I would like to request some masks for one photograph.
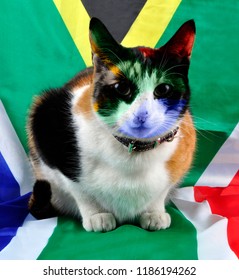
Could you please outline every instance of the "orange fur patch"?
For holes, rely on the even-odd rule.
[[[110,70],[115,76],[119,76],[120,75],[120,71],[118,67],[114,65],[111,67],[110,66]]]
[[[192,118],[189,112],[187,112],[182,120],[182,122],[179,129],[180,133],[180,140],[178,144],[178,146],[175,152],[171,158],[167,163],[167,168],[169,171],[171,179],[173,183],[177,183],[182,177],[189,169],[191,166],[195,149],[196,143],[196,134],[192,119]]]
[[[93,114],[92,97],[92,93],[93,91],[92,86],[91,86],[86,89],[78,100],[76,106],[75,104],[74,112],[77,114],[82,114],[87,118],[91,118]]]
[[[97,102],[96,101],[93,105],[93,108],[96,113],[99,109],[99,106]]]
[[[98,53],[99,49],[92,38],[91,33],[89,39],[90,39],[91,49],[93,53]]]
[[[93,85],[93,68],[87,68],[84,73],[81,72],[71,80],[65,85],[73,94],[80,88],[81,88],[87,85],[89,86],[82,94],[78,100],[74,108],[73,109],[76,114],[82,114],[87,118],[91,117],[93,113],[92,101]]]

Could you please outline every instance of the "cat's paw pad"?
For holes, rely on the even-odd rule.
[[[86,220],[88,221],[83,221],[83,227],[87,230],[85,231],[104,232],[110,231],[116,228],[116,221],[114,216],[110,213],[98,213],[93,215]]]
[[[165,229],[169,227],[171,223],[171,218],[169,214],[164,212],[152,212],[150,213],[143,213],[140,218],[139,221],[142,228],[153,231],[163,229]]]

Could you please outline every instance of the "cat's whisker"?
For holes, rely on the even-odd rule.
[[[119,62],[124,63],[122,59],[112,50],[108,48],[103,48],[101,49],[105,52],[108,52],[112,54],[117,58]]]
[[[204,138],[211,142],[214,141],[205,135],[208,135],[217,136],[216,134],[211,131],[207,130],[207,131],[199,129],[195,126],[194,128],[198,135],[200,135]],[[186,130],[187,128],[187,126],[183,128],[180,128],[185,131],[187,133],[188,133],[190,132]],[[183,120],[182,121],[183,123],[187,125],[189,125],[189,123],[187,121]]]
[[[162,68],[163,70],[168,61],[167,52],[167,47],[166,47],[163,53],[163,54],[162,58],[160,62],[159,68],[162,72]]]
[[[215,123],[210,121],[207,119],[196,116],[193,116],[194,121],[195,120],[198,120],[204,123],[206,123],[214,127],[217,125]]]
[[[175,65],[168,68],[163,72],[166,73],[175,68],[179,68],[180,67],[185,66],[185,67],[189,65],[186,64],[177,64],[179,65]]]
[[[172,73],[167,73],[165,74],[164,72],[164,78],[165,78],[171,75],[176,75],[184,77],[185,76],[181,73],[175,72],[170,72]]]

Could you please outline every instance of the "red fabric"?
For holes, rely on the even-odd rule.
[[[211,210],[213,214],[217,214],[226,217],[228,220],[228,225],[227,229],[228,237],[228,243],[239,259],[239,169],[238,171],[230,183],[227,187],[210,187],[198,186],[194,187],[194,193],[195,201],[200,202],[207,200],[210,206]]]

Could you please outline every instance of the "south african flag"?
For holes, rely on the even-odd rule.
[[[119,1],[103,0],[99,1],[81,0],[43,0],[39,1],[25,0],[0,0],[0,7],[0,136],[0,259],[72,259],[81,260],[156,260],[239,259],[239,93],[238,75],[239,65],[238,54],[239,32],[239,1],[231,0],[226,2],[213,0],[155,0]],[[106,25],[115,38],[125,46],[133,46],[142,45],[152,47],[163,45],[185,21],[192,18],[196,21],[197,35],[192,57],[189,76],[192,94],[191,108],[197,130],[197,151],[193,167],[175,194],[167,209],[172,217],[172,224],[169,229],[155,232],[146,231],[133,225],[124,225],[111,232],[105,233],[86,233],[79,222],[65,217],[36,221],[28,212],[27,203],[34,180],[28,161],[25,129],[27,112],[33,97],[44,89],[61,86],[78,72],[91,64],[91,55],[88,37],[89,19],[93,16],[100,18]]]

